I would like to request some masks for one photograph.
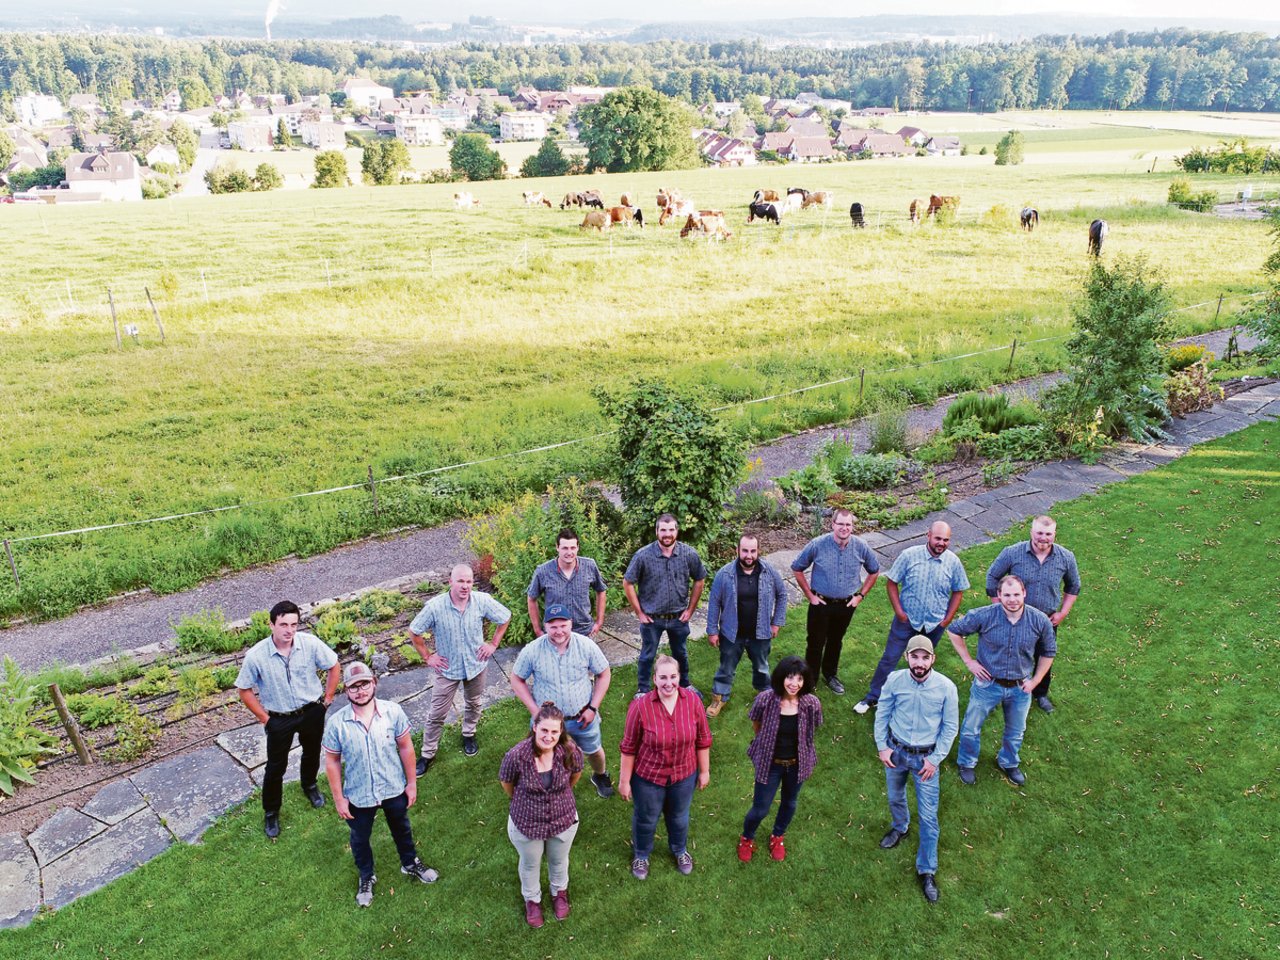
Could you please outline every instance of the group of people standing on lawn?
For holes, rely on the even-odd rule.
[[[846,693],[838,672],[845,632],[882,572],[874,552],[853,531],[853,514],[836,509],[830,532],[809,542],[790,566],[808,603],[806,657],[788,656],[770,670],[771,643],[786,620],[787,592],[781,574],[760,558],[757,538],[742,536],[735,557],[714,573],[707,612],[707,639],[720,653],[709,702],[690,684],[686,641],[708,574],[696,550],[681,541],[675,516],[658,517],[655,541],[636,551],[623,577],[623,590],[642,630],[636,693],[628,708],[621,743],[616,791],[632,803],[632,875],[646,880],[660,816],[676,870],[689,875],[695,866],[687,844],[692,797],[710,778],[711,721],[729,704],[740,659],[747,654],[755,697],[748,711],[754,734],[747,753],[755,772],[753,797],[736,846],[740,861],[752,860],[756,836],[780,790],[782,798],[767,841],[772,859],[786,858],[785,839],[802,787],[817,766],[816,734],[824,715],[814,688],[819,679],[837,696]],[[1043,515],[1033,520],[1030,539],[1004,549],[986,573],[986,591],[992,603],[955,618],[969,582],[944,522],[931,525],[924,544],[904,549],[884,576],[893,615],[882,657],[854,713],[875,712],[873,737],[886,777],[891,824],[879,845],[892,849],[910,830],[906,780],[914,780],[920,834],[916,868],[924,898],[936,902],[939,770],[958,736],[958,779],[974,784],[983,722],[1000,705],[1006,722],[996,765],[1011,783],[1025,783],[1018,756],[1031,703],[1051,713],[1048,688],[1058,628],[1081,590],[1075,557],[1055,542],[1056,523]],[[248,651],[236,683],[243,701],[265,727],[268,759],[262,786],[266,836],[278,837],[282,780],[295,734],[302,746],[300,777],[303,791],[315,808],[326,803],[316,784],[322,754],[337,813],[347,821],[359,879],[356,903],[369,906],[376,880],[369,838],[378,808],[383,810],[405,874],[429,884],[439,875],[419,859],[407,816],[417,785],[437,756],[442,729],[460,687],[464,698],[460,746],[474,757],[488,662],[501,644],[512,613],[492,597],[474,589],[470,566],[452,570],[448,590],[429,600],[408,627],[411,641],[435,675],[420,755],[413,751],[408,718],[395,702],[376,698],[377,679],[363,662],[350,663],[342,675],[349,703],[324,719],[339,682],[338,658],[321,640],[299,630],[300,610],[286,600],[270,610],[271,634]],[[507,835],[515,848],[526,922],[542,927],[541,862],[546,859],[555,919],[569,916],[569,854],[580,823],[573,789],[589,764],[593,789],[605,800],[615,792],[601,735],[600,712],[612,678],[609,663],[595,639],[604,621],[606,584],[594,560],[579,556],[578,535],[567,529],[557,537],[557,556],[538,567],[528,588],[528,612],[537,637],[516,657],[509,685],[531,715],[529,734],[505,753],[498,780],[510,799]],[[945,633],[973,678],[962,724],[956,684],[934,669],[936,646]],[[671,655],[657,655],[665,633]],[[979,636],[972,657],[964,637]]]

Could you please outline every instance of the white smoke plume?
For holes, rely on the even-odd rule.
[[[271,24],[279,13],[282,7],[280,0],[269,0],[265,14],[265,24],[266,40],[271,42]]]

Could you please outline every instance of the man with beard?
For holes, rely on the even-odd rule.
[[[1002,706],[1005,722],[1002,747],[995,759],[1005,777],[1016,786],[1025,784],[1025,776],[1019,768],[1021,746],[1031,701],[1031,693],[1051,667],[1056,648],[1052,625],[1046,615],[1025,603],[1025,585],[1015,575],[1007,575],[999,582],[998,603],[978,608],[958,619],[947,632],[952,644],[974,678],[961,730],[957,761],[961,782],[971,785],[976,781],[975,768],[979,754],[981,729],[988,715],[998,706]],[[977,659],[971,657],[963,637],[975,633],[979,634]]]
[[[752,684],[757,693],[769,688],[771,679],[768,660],[772,641],[785,623],[787,596],[781,575],[759,557],[758,538],[744,534],[739,540],[737,560],[726,564],[716,573],[712,584],[707,614],[707,640],[720,651],[720,663],[713,681],[713,697],[705,712],[710,719],[717,716],[729,699],[736,671],[744,650],[748,654],[752,667]]]
[[[663,632],[667,634],[672,654],[679,667],[679,686],[689,688],[687,642],[690,631],[688,622],[697,606],[705,585],[706,570],[696,550],[678,541],[678,522],[672,514],[663,514],[655,523],[656,541],[640,549],[634,554],[624,575],[623,589],[629,603],[640,622],[642,645],[638,661],[638,697],[650,691],[653,666]]]
[[[944,629],[954,618],[969,582],[959,558],[948,549],[952,531],[946,522],[938,521],[931,525],[925,544],[906,549],[898,556],[887,576],[887,593],[894,611],[884,652],[876,668],[866,695],[853,709],[861,715],[877,704],[883,683],[903,655],[909,638],[917,634],[927,636],[936,647]]]
[[[998,585],[1002,577],[1011,573],[1019,577],[1027,586],[1026,604],[1048,615],[1056,639],[1058,627],[1070,612],[1080,593],[1080,577],[1074,553],[1055,543],[1057,523],[1048,516],[1039,516],[1032,521],[1030,539],[1012,545],[1002,550],[987,572],[986,591],[993,602],[997,602]],[[1052,713],[1055,708],[1048,696],[1052,675],[1050,670],[1032,693],[1034,703],[1046,713]],[[1043,649],[1037,648],[1036,657],[1043,656]]]
[[[874,727],[875,744],[885,769],[892,825],[879,844],[884,849],[894,848],[908,832],[910,819],[905,786],[909,776],[914,780],[920,833],[916,867],[923,894],[928,903],[937,902],[939,895],[935,877],[937,869],[939,782],[938,771],[959,732],[957,686],[948,678],[933,671],[935,656],[933,643],[924,635],[915,635],[907,642],[907,669],[891,672],[882,689]]]
[[[369,667],[358,660],[347,665],[343,678],[349,704],[336,711],[325,725],[323,744],[326,756],[326,772],[337,812],[348,823],[350,846],[360,877],[355,901],[360,908],[370,906],[376,881],[370,835],[378,809],[383,811],[400,859],[402,873],[426,884],[438,880],[438,872],[422,863],[416,852],[408,812],[416,800],[415,755],[411,738],[410,722],[397,702],[376,699],[376,679]]]
[[[849,509],[836,509],[832,516],[830,533],[811,540],[791,564],[798,585],[808,600],[806,661],[815,678],[821,676],[836,695],[843,695],[846,689],[837,675],[845,634],[854,614],[875,583],[880,567],[875,554],[862,539],[853,535],[854,517]],[[864,569],[868,577],[863,581]]]

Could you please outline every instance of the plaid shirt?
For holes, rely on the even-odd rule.
[[[315,635],[299,631],[295,636],[289,657],[282,656],[271,637],[266,637],[248,650],[234,684],[239,689],[255,688],[263,708],[272,713],[288,713],[320,699],[324,692],[324,686],[318,676],[318,671],[331,669],[339,661],[336,653]]]
[[[773,759],[781,716],[781,699],[773,689],[766,689],[757,695],[749,710],[749,719],[760,722],[761,727],[747,750],[747,755],[754,763],[756,783],[767,783]],[[821,703],[814,694],[805,694],[799,699],[797,715],[798,721],[798,779],[801,783],[811,776],[816,765],[815,731],[823,722]]]
[[[571,632],[567,649],[561,654],[549,636],[545,635],[526,645],[517,656],[512,673],[530,684],[535,702],[540,704],[549,700],[557,705],[567,717],[574,716],[589,704],[594,688],[594,678],[609,669],[608,660],[597,644],[588,638]]]
[[[877,558],[865,541],[853,535],[843,549],[836,544],[833,534],[829,533],[810,540],[790,566],[793,571],[802,572],[811,567],[810,585],[813,592],[823,596],[847,599],[861,587],[863,568],[869,574],[878,572],[880,568]]]
[[[895,561],[887,576],[890,581],[898,584],[900,601],[912,627],[922,632],[927,632],[937,627],[944,617],[952,594],[970,588],[970,583],[959,559],[950,549],[935,558],[925,545],[917,545],[904,550]]]
[[[406,790],[407,782],[397,740],[410,730],[410,724],[402,708],[394,701],[374,699],[374,716],[368,728],[355,716],[353,706],[349,703],[334,713],[326,722],[322,743],[325,750],[341,757],[343,768],[342,786],[344,797],[353,805],[365,808],[377,807],[385,800],[397,797]]]
[[[635,585],[641,609],[648,615],[679,612],[687,608],[690,592],[690,583],[705,580],[707,574],[704,565],[695,549],[679,541],[675,542],[671,557],[664,556],[660,544],[655,541],[635,552],[624,575],[624,580]]]
[[[997,603],[977,608],[954,621],[949,627],[949,631],[962,636],[979,633],[979,641],[976,659],[994,678],[1026,680],[1034,674],[1036,663],[1035,653],[1038,641],[1044,657],[1053,658],[1056,654],[1055,633],[1047,615],[1030,606],[1024,606],[1022,615],[1016,623],[1011,623],[1003,607]]]
[[[1026,603],[1047,614],[1054,614],[1060,607],[1063,593],[1075,596],[1080,594],[1081,585],[1076,558],[1072,552],[1056,544],[1052,546],[1049,555],[1042,563],[1032,549],[1031,541],[1027,540],[1004,548],[989,568],[986,578],[986,591],[988,596],[994,598],[998,592],[1000,579],[1007,574],[1019,576],[1026,588]]]
[[[591,558],[579,557],[572,575],[566,578],[559,569],[557,560],[551,560],[537,566],[527,591],[527,596],[533,599],[544,598],[546,606],[561,604],[567,606],[573,617],[573,629],[580,633],[588,633],[594,624],[592,602],[594,595],[606,592],[606,584],[595,561]]]
[[[697,770],[697,750],[710,748],[712,738],[702,701],[686,688],[678,688],[675,709],[669,714],[655,689],[632,701],[627,713],[620,753],[634,757],[634,774],[653,783],[664,786],[683,780]]]
[[[487,667],[487,661],[480,661],[476,655],[479,647],[485,643],[483,621],[487,620],[499,624],[507,623],[512,615],[507,608],[484,592],[472,590],[465,611],[458,612],[447,590],[427,602],[410,624],[410,631],[419,636],[432,632],[436,651],[448,660],[449,666],[440,673],[447,680],[467,680],[475,678]]]
[[[559,835],[579,820],[570,781],[571,775],[584,769],[582,753],[571,740],[555,748],[556,756],[551,768],[552,780],[550,788],[544,788],[536,766],[533,745],[529,738],[525,738],[508,751],[501,762],[499,773],[500,782],[514,785],[509,814],[517,829],[529,839],[548,839]]]

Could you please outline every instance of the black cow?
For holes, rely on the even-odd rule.
[[[1090,225],[1088,233],[1088,255],[1100,258],[1103,244],[1109,232],[1108,222],[1103,219],[1095,219]]]
[[[1034,208],[1027,207],[1022,209],[1020,216],[1020,223],[1022,228],[1029,232],[1033,231],[1038,224],[1038,211]]]
[[[757,219],[772,221],[775,225],[780,225],[780,214],[776,204],[769,202],[754,202],[749,205],[749,211],[748,224]]]
[[[604,210],[605,208],[602,197],[597,190],[592,190],[581,193],[581,206],[588,207]]]
[[[855,201],[850,208],[850,215],[853,228],[865,228],[864,214],[862,205]]]

